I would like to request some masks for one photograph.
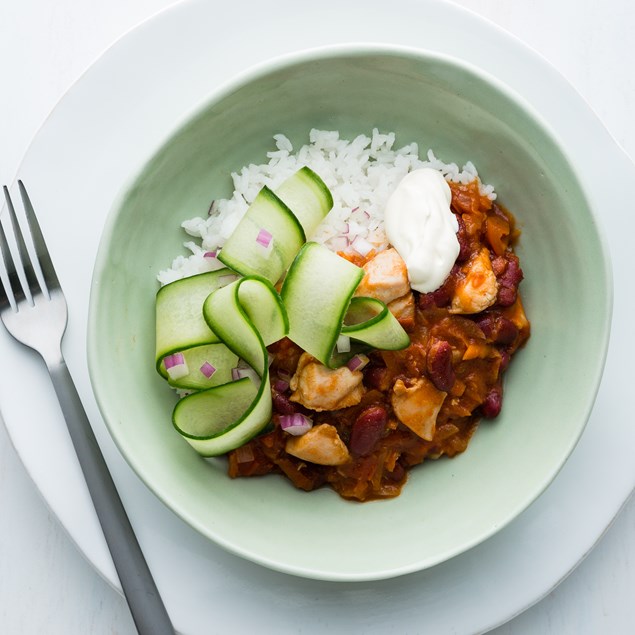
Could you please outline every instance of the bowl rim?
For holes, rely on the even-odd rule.
[[[271,569],[301,577],[329,581],[363,582],[391,578],[430,568],[469,550],[502,530],[540,497],[553,481],[567,461],[585,431],[600,385],[609,349],[614,297],[613,275],[608,239],[596,208],[589,196],[575,161],[559,136],[545,120],[538,110],[504,82],[472,63],[456,56],[419,47],[379,42],[358,41],[313,47],[285,53],[251,65],[211,89],[205,96],[175,119],[169,131],[147,147],[143,160],[122,184],[107,214],[95,259],[90,288],[87,333],[87,355],[89,376],[98,407],[110,435],[119,451],[136,474],[157,498],[180,518],[204,536],[230,552]],[[502,521],[476,537],[442,553],[436,558],[413,561],[408,565],[363,572],[332,572],[276,561],[243,548],[205,526],[179,505],[177,500],[168,496],[153,484],[153,479],[129,451],[113,422],[107,399],[99,391],[98,338],[96,326],[100,279],[108,263],[108,251],[104,246],[110,244],[123,204],[151,161],[191,123],[212,106],[246,85],[278,71],[308,63],[344,57],[363,57],[369,55],[431,60],[456,67],[482,81],[501,94],[527,115],[558,150],[586,202],[602,258],[602,277],[605,282],[605,301],[601,307],[603,328],[600,345],[602,354],[589,381],[593,389],[587,396],[587,403],[582,420],[560,460],[534,489],[534,494],[519,502]]]

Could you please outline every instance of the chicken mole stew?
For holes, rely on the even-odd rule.
[[[231,477],[283,473],[298,487],[307,491],[328,484],[343,497],[362,501],[397,496],[406,480],[408,469],[426,460],[463,453],[481,418],[492,419],[500,413],[503,397],[503,375],[514,353],[529,337],[529,326],[518,289],[523,274],[512,248],[518,236],[513,217],[501,206],[480,195],[474,183],[466,185],[452,185],[452,210],[458,220],[460,253],[449,275],[436,291],[425,293],[410,290],[405,265],[395,249],[352,259],[364,269],[363,291],[385,301],[410,336],[410,346],[400,351],[371,351],[363,368],[329,370],[286,338],[272,345],[273,429],[229,453],[229,473]],[[313,426],[302,436],[289,436],[280,425],[280,420],[299,413],[312,420]]]
[[[512,214],[482,191],[479,181],[452,183],[428,169],[409,172],[391,196],[386,207],[386,243],[378,248],[332,250],[308,240],[332,207],[333,199],[321,177],[304,167],[274,191],[263,187],[228,240],[212,257],[220,262],[213,270],[165,284],[157,295],[157,369],[181,395],[173,414],[174,427],[203,456],[227,455],[230,478],[282,474],[298,488],[309,491],[328,484],[343,498],[361,501],[398,496],[411,468],[427,460],[464,452],[481,419],[497,418],[503,403],[503,377],[515,352],[528,340],[530,329],[518,288],[524,277],[514,248],[519,236]]]

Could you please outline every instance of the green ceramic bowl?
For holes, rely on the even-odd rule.
[[[535,112],[496,80],[457,60],[423,51],[380,46],[348,46],[307,52],[266,63],[219,90],[164,142],[127,186],[111,212],[97,258],[92,289],[88,344],[91,379],[103,416],[118,447],[138,475],[168,507],[203,534],[236,554],[278,570],[307,577],[332,580],[365,580],[385,578],[427,568],[459,554],[491,536],[527,508],[551,482],[575,446],[583,430],[599,386],[609,335],[612,292],[609,257],[573,162]],[[183,250],[182,220],[206,213],[212,199],[232,195],[230,172],[252,162],[262,162],[276,132],[284,132],[297,146],[307,142],[312,127],[341,130],[343,136],[370,132],[373,127],[397,132],[399,143],[418,142],[421,151],[431,148],[446,162],[474,161],[484,181],[494,185],[501,201],[516,215],[523,232],[518,250],[526,277],[521,288],[532,325],[532,339],[514,360],[507,377],[503,412],[497,420],[483,423],[465,454],[414,468],[400,498],[362,504],[344,501],[328,489],[304,494],[279,477],[229,480],[224,459],[203,460],[177,435],[170,421],[176,397],[154,370],[154,301],[157,288],[155,274]]]

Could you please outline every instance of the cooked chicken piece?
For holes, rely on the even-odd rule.
[[[387,307],[400,323],[406,330],[413,328],[415,324],[415,308],[414,295],[411,291],[406,294],[388,303]]]
[[[321,465],[340,465],[348,461],[350,457],[348,449],[339,436],[335,427],[329,424],[321,424],[312,428],[303,435],[289,438],[286,443],[285,449],[287,453],[305,461]]]
[[[459,279],[456,285],[450,311],[456,314],[471,314],[481,312],[496,302],[498,291],[498,283],[493,270],[488,250],[484,247],[466,263],[462,268],[463,277]]]
[[[447,393],[438,390],[431,381],[423,377],[416,380],[408,388],[400,378],[395,382],[391,398],[391,402],[395,413],[399,420],[421,438],[428,441],[433,439],[436,429],[436,420]]]
[[[379,253],[363,266],[365,274],[355,293],[356,296],[372,297],[380,300],[387,304],[392,301],[405,295],[410,292],[410,284],[405,262],[394,248],[390,248]]]
[[[318,411],[327,410],[334,410],[358,404],[364,393],[364,388],[362,384],[363,375],[361,371],[351,371],[346,366],[336,369],[329,369],[306,352],[300,356],[295,375],[291,378],[290,387],[293,392],[290,397],[291,401],[297,402],[308,408]]]

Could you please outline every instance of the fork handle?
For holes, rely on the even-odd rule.
[[[48,369],[67,424],[70,436],[82,470],[99,520],[135,624],[139,635],[174,635],[175,632],[138,542],[91,427],[75,386],[64,360],[61,356],[59,361],[52,364],[47,362]]]

